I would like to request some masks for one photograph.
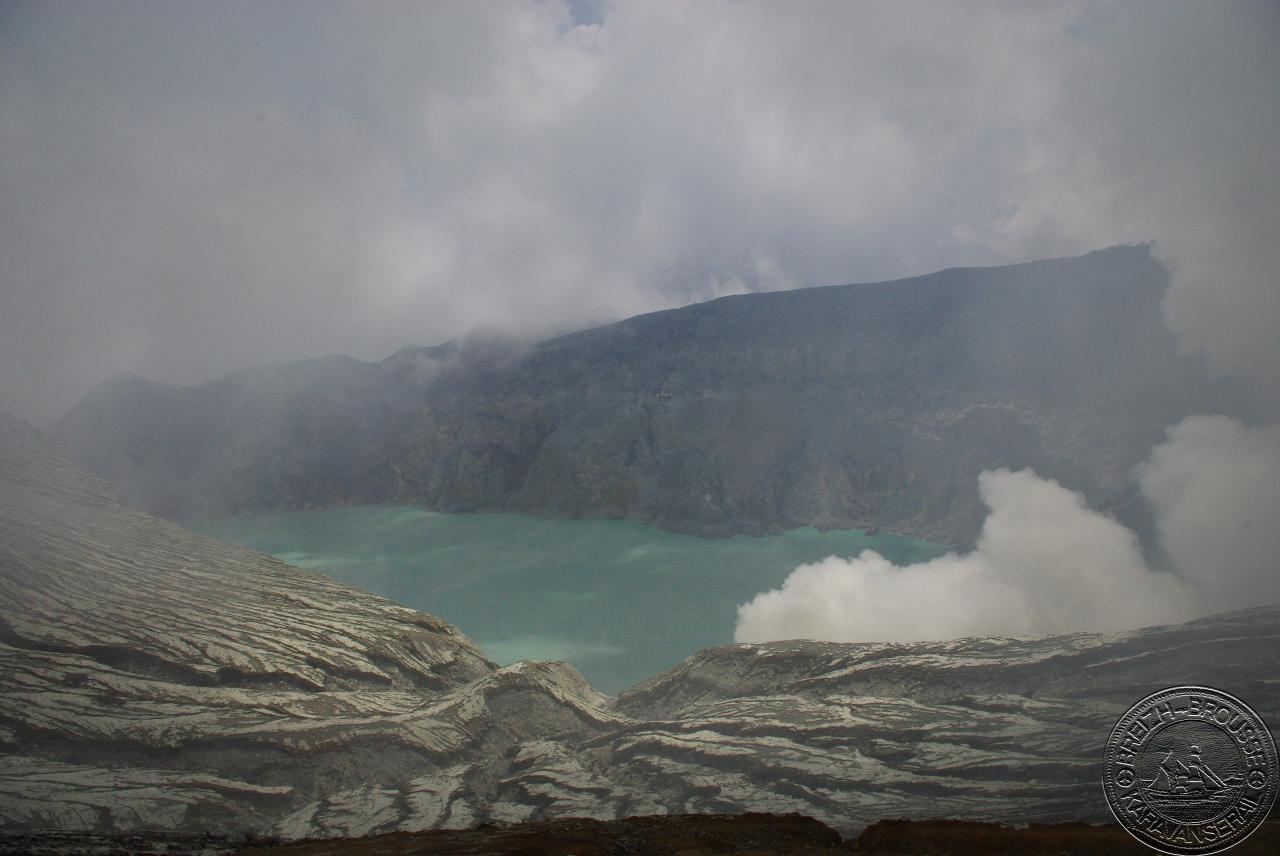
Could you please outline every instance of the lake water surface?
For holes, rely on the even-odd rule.
[[[712,540],[670,533],[636,522],[616,520],[551,520],[504,514],[440,514],[415,506],[387,505],[317,511],[252,514],[198,522],[193,528],[224,540],[254,548],[445,619],[475,640],[489,657],[503,664],[522,659],[568,659],[595,687],[611,694],[672,666],[700,648],[732,642],[737,606],[760,592],[778,587],[794,567],[833,555],[851,557],[870,547],[899,564],[928,560],[947,551],[944,546],[906,536],[801,528],[777,535]]]

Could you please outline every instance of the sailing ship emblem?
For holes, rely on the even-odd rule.
[[[1208,808],[1230,805],[1243,779],[1238,775],[1221,776],[1201,759],[1199,746],[1191,745],[1184,759],[1176,757],[1175,751],[1169,751],[1159,766],[1155,775],[1145,783],[1144,792],[1148,802],[1158,809],[1175,809]]]
[[[1106,744],[1102,782],[1107,803],[1120,825],[1136,839],[1162,853],[1196,856],[1218,853],[1247,837],[1263,823],[1280,793],[1280,763],[1274,742],[1263,720],[1241,700],[1218,689],[1201,686],[1176,686],[1155,692],[1133,705],[1119,718]]]

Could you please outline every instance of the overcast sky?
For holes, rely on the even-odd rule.
[[[1176,274],[1166,313],[1171,327],[1220,369],[1280,378],[1280,292],[1273,271],[1280,225],[1280,3],[749,3],[706,0],[694,3],[22,3],[0,2],[0,407],[45,424],[101,379],[124,370],[166,382],[200,382],[246,366],[338,352],[378,360],[405,344],[434,344],[487,324],[538,334],[733,292],[902,277],[956,265],[1005,263],[1154,238]]]

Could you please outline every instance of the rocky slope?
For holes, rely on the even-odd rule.
[[[624,856],[708,856],[726,854],[749,856],[838,856],[845,853],[872,856],[936,856],[941,853],[974,856],[1144,856],[1152,852],[1117,825],[1053,824],[1018,827],[970,821],[939,820],[917,821],[901,820],[879,821],[851,840],[815,820],[801,816],[747,813],[742,815],[695,815],[634,817],[612,821],[573,819],[545,821],[456,832],[444,831],[390,834],[359,839],[315,840],[247,850],[241,856],[390,856],[443,852],[455,856]],[[1280,849],[1280,824],[1270,822],[1232,850],[1233,856],[1270,856]]]
[[[122,377],[94,391],[50,430],[57,449],[118,481],[135,505],[170,518],[362,501],[415,500],[441,510],[511,510],[542,515],[627,517],[702,535],[773,531],[801,525],[890,528],[962,545],[976,534],[983,514],[975,479],[984,468],[1028,466],[1086,494],[1092,504],[1142,529],[1142,510],[1134,500],[1131,471],[1171,423],[1192,412],[1255,413],[1249,393],[1209,381],[1198,361],[1182,358],[1159,316],[1167,274],[1144,247],[1119,247],[1080,257],[999,268],[951,270],[906,281],[737,296],[637,318],[525,347],[489,338],[403,351],[375,365],[338,356],[237,374],[199,387],[178,388]]]
[[[447,623],[252,552],[198,536],[116,502],[111,484],[47,453],[35,433],[6,418],[0,427],[0,823],[6,829],[245,831],[289,837],[336,836],[572,816],[603,818],[669,813],[800,812],[849,833],[883,817],[954,817],[1008,821],[1106,820],[1098,778],[1101,745],[1117,715],[1136,698],[1170,683],[1207,682],[1242,696],[1270,722],[1280,721],[1280,688],[1273,669],[1280,640],[1280,607],[1263,608],[1132,633],[909,644],[772,643],[710,649],[610,700],[595,691],[564,663],[523,663],[498,669]]]
[[[497,670],[463,635],[438,619],[244,549],[208,539],[117,503],[112,485],[46,453],[34,433],[6,418],[0,426],[0,754],[0,821],[11,825],[122,828],[263,829],[328,793],[384,779],[406,781],[479,759],[529,733],[572,731],[573,703],[594,717],[601,698],[569,669],[552,665]],[[424,825],[432,825],[449,806],[424,792],[418,797]],[[520,718],[492,716],[485,701],[492,696],[525,710]]]

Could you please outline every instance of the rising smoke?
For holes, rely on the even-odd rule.
[[[1137,537],[1116,521],[1088,508],[1082,495],[1029,471],[988,471],[979,476],[981,495],[990,509],[974,551],[900,568],[870,549],[852,559],[832,558],[794,570],[780,588],[760,595],[738,608],[737,641],[814,638],[832,641],[901,641],[999,634],[1035,634],[1124,629],[1185,620],[1199,614],[1280,601],[1280,426],[1254,430],[1226,417],[1190,417],[1171,429],[1167,441],[1154,449],[1139,475],[1142,491],[1157,515],[1160,543],[1170,567],[1153,569],[1144,561]]]

